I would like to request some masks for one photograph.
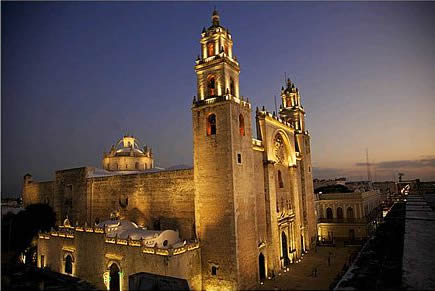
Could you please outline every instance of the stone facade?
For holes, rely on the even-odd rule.
[[[48,267],[61,273],[82,278],[92,283],[100,290],[109,290],[110,267],[114,264],[120,269],[119,278],[121,290],[128,290],[128,283],[129,275],[143,272],[168,276],[187,280],[190,288],[196,290],[201,290],[200,261],[200,252],[198,243],[192,243],[176,248],[165,249],[151,248],[143,246],[141,241],[115,239],[105,238],[104,228],[76,226],[78,227],[64,227],[50,233],[40,234],[38,241],[38,267]],[[70,271],[66,265],[70,263]],[[70,255],[70,262],[66,260]]]
[[[127,290],[128,277],[138,272],[147,272],[186,279],[192,289],[218,290],[250,289],[300,259],[303,253],[311,248],[317,235],[311,164],[310,136],[305,127],[305,112],[301,104],[300,92],[289,79],[282,89],[282,103],[278,114],[255,109],[257,139],[253,139],[252,110],[250,101],[240,95],[239,82],[240,65],[233,53],[233,39],[228,30],[221,25],[219,16],[215,10],[212,17],[212,25],[202,31],[200,43],[202,53],[196,61],[197,93],[192,105],[193,155],[194,169],[169,170],[155,169],[115,169],[103,161],[104,170],[87,167],[57,171],[55,181],[46,183],[33,182],[30,175],[26,175],[23,190],[24,205],[40,202],[49,203],[56,211],[58,226],[66,217],[75,227],[71,238],[41,233],[38,246],[39,256],[44,255],[44,265],[50,265],[54,270],[62,272],[64,253],[69,250],[74,254],[74,269],[72,273],[102,287],[103,274],[109,270],[108,259],[118,258],[119,270],[123,273],[122,287]],[[167,257],[152,256],[136,247],[109,242],[107,237],[92,230],[91,225],[109,218],[115,214],[150,230],[165,229],[177,230],[187,245],[199,243],[199,248],[193,252],[175,256],[171,249]],[[78,227],[94,233],[76,231]],[[134,157],[133,146],[129,152]],[[118,151],[113,147],[112,155]]]
[[[317,194],[318,198],[316,202],[316,208],[318,219],[318,236],[319,240],[333,243],[336,239],[343,240],[361,240],[367,238],[374,229],[382,215],[382,202],[386,199],[386,195],[382,194],[378,191],[369,191],[365,192],[339,193]]]

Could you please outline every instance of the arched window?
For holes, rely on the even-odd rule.
[[[228,48],[228,46],[226,43],[224,46],[224,51],[227,56],[229,52]]]
[[[139,162],[136,162],[135,165],[136,170],[139,170],[140,167]]]
[[[343,209],[340,207],[338,207],[337,210],[337,219],[343,219]]]
[[[234,82],[233,78],[230,78],[230,94],[234,96],[235,94],[235,89]]]
[[[207,57],[213,56],[215,53],[215,46],[214,42],[209,42],[207,45]]]
[[[208,95],[209,97],[212,96],[216,95],[216,92],[215,85],[216,87],[215,80],[214,76],[209,76],[207,84],[208,90]]]
[[[241,136],[245,136],[245,129],[244,122],[244,118],[242,114],[240,114],[239,117],[239,128],[240,134]]]
[[[283,188],[284,186],[281,172],[282,171],[278,170],[278,180],[279,188]]]
[[[214,114],[210,114],[207,118],[207,134],[208,136],[217,134],[216,133],[216,115]]]
[[[328,207],[326,211],[326,215],[327,217],[325,218],[329,219],[333,219],[333,214],[332,209]]]
[[[70,274],[72,274],[72,259],[71,255],[67,255],[65,259],[65,273]]]
[[[354,212],[352,207],[348,207],[347,210],[347,218],[349,219],[353,219],[354,217]]]

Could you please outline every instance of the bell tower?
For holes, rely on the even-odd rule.
[[[220,17],[215,9],[212,16],[212,25],[206,29],[205,26],[202,31],[200,43],[201,47],[201,56],[197,57],[195,69],[197,76],[197,92],[198,100],[202,100],[218,96],[229,95],[239,98],[239,77],[240,69],[239,64],[233,54],[233,45],[232,36],[229,30],[220,25]]]
[[[197,75],[197,98],[194,97],[192,109],[194,157],[195,213],[195,227],[201,250],[202,290],[231,290],[252,288],[258,280],[258,269],[257,258],[258,254],[255,221],[256,201],[252,185],[253,173],[253,161],[251,115],[251,104],[239,96],[239,64],[233,54],[233,41],[230,32],[220,24],[220,18],[216,10],[213,13],[211,26],[202,30],[200,43],[202,55],[196,60],[195,71]]]
[[[282,105],[280,107],[280,116],[286,121],[292,123],[296,130],[304,132],[305,130],[305,122],[304,118],[305,112],[302,106],[301,101],[300,93],[298,88],[296,88],[294,83],[289,79],[287,79],[286,84],[286,88],[282,87],[281,90]]]
[[[286,84],[286,88],[282,87],[281,91],[282,103],[279,114],[286,121],[292,124],[296,130],[295,131],[295,148],[297,156],[297,167],[299,172],[301,188],[302,208],[302,227],[303,237],[301,238],[302,250],[310,249],[311,248],[316,239],[317,233],[316,219],[314,210],[315,206],[313,181],[311,165],[310,136],[305,125],[305,112],[301,102],[300,91],[290,79],[287,79]]]

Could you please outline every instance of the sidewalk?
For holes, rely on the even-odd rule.
[[[344,265],[348,260],[351,253],[359,250],[359,247],[348,247],[339,246],[335,247],[317,247],[317,252],[311,251],[307,254],[304,255],[303,260],[299,263],[289,265],[289,271],[276,276],[275,279],[269,280],[265,280],[264,285],[260,285],[257,289],[262,290],[328,290],[331,283],[341,271]],[[313,268],[317,266],[317,277],[313,277]],[[331,266],[328,266],[328,257],[332,252],[331,261]]]

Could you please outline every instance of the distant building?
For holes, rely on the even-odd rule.
[[[382,203],[384,199],[384,195],[377,191],[369,191],[365,192],[337,193],[317,194],[316,206],[318,221],[318,240],[326,242],[333,242],[338,239],[343,240],[358,240],[367,238],[375,227],[382,214]]]
[[[349,188],[350,190],[360,192],[370,191],[373,190],[373,186],[371,181],[351,181],[345,183],[345,186]]]
[[[344,177],[340,177],[342,178],[330,179],[313,179],[313,183],[314,187],[315,190],[321,187],[323,187],[333,185],[345,185],[346,181],[346,178]]]
[[[7,198],[3,198],[1,202],[1,215],[3,216],[8,214],[9,213],[16,214],[23,210],[24,210],[21,199]]]

